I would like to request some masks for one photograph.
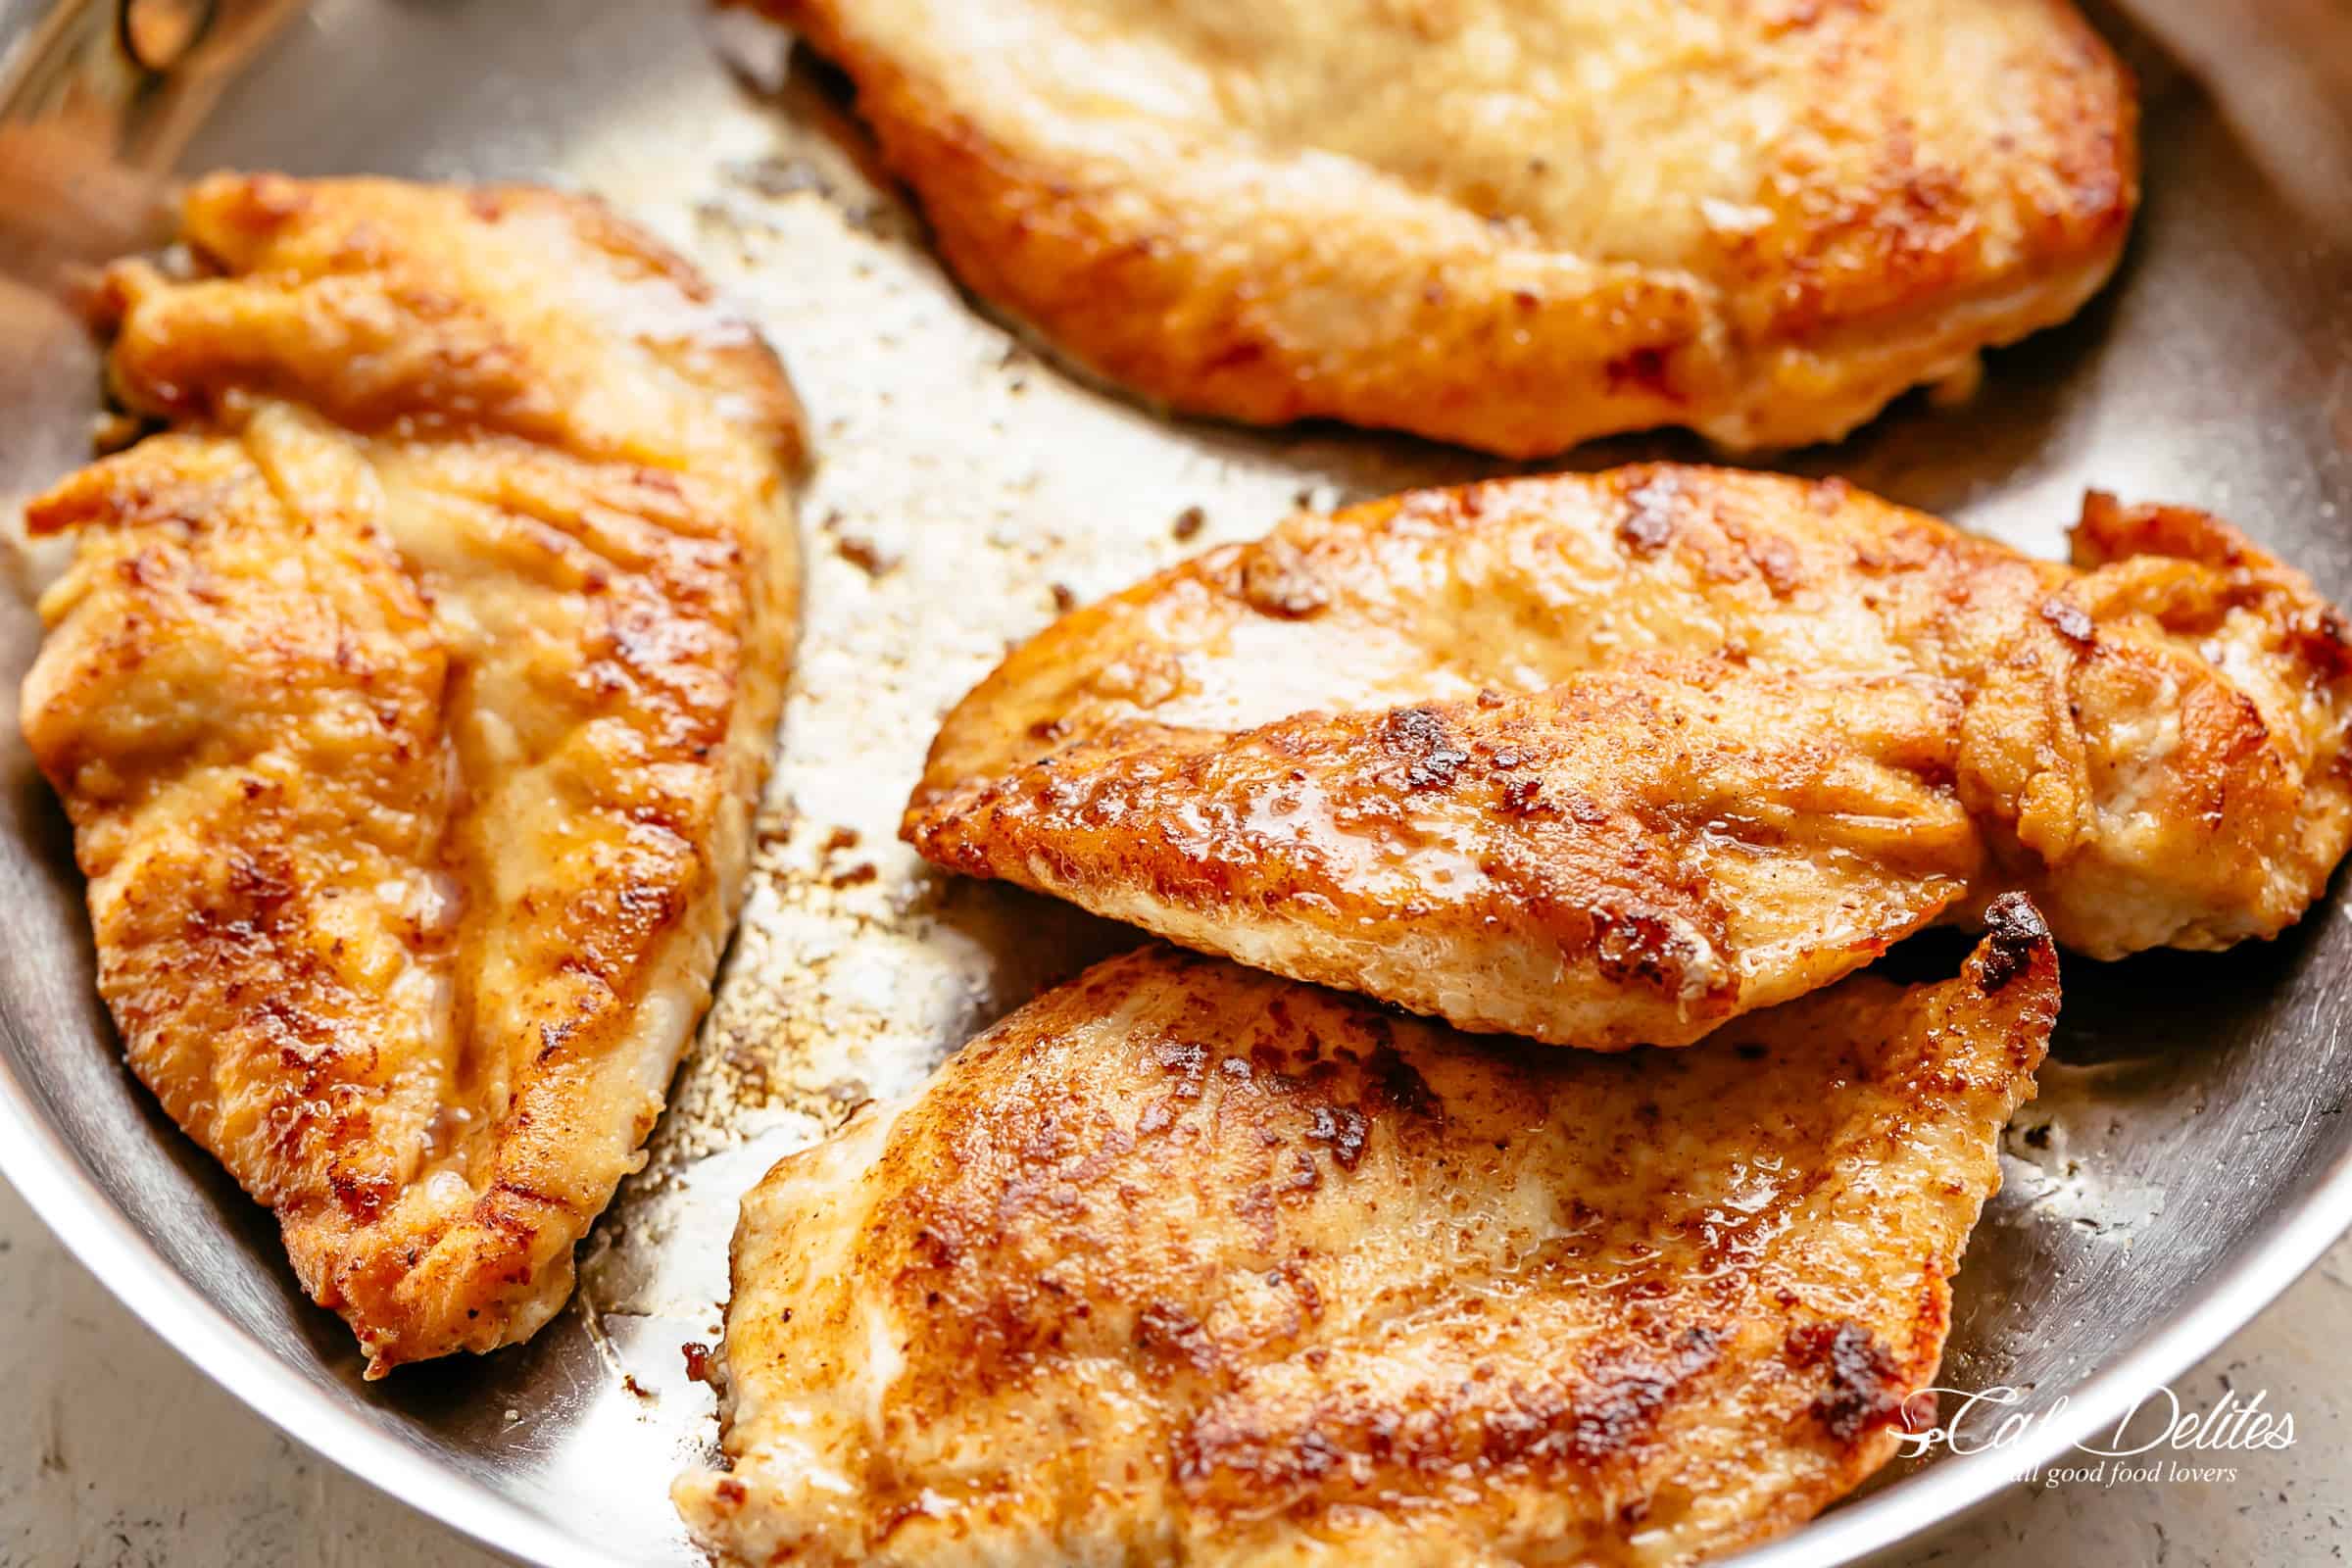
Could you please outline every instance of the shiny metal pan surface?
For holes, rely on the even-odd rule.
[[[338,0],[183,7],[211,28],[156,64],[124,59],[118,7],[0,0],[0,241],[18,280],[141,243],[166,175],[220,166],[546,181],[596,190],[695,257],[772,336],[809,407],[820,466],[807,500],[808,627],[749,903],[712,1013],[637,1176],[586,1246],[578,1299],[530,1345],[482,1360],[413,1367],[371,1386],[343,1325],[301,1300],[268,1216],[172,1127],[127,1074],[92,985],[90,943],[64,820],[18,740],[14,692],[37,640],[22,580],[0,595],[0,1163],[73,1249],[159,1333],[286,1431],[402,1498],[519,1559],[550,1564],[696,1562],[665,1495],[670,1476],[715,1441],[713,1404],[680,1348],[715,1339],[737,1197],[780,1154],[817,1136],[858,1100],[906,1089],[972,1031],[1132,935],[1001,886],[945,880],[894,842],[895,820],[940,712],[1060,602],[1102,594],[1204,545],[1257,535],[1286,511],[1496,471],[1469,454],[1324,428],[1269,433],[1163,419],[1069,375],[956,293],[848,114],[840,83],[750,17],[642,0]],[[2068,964],[2065,1016],[2040,1098],[2011,1129],[2004,1184],[1960,1277],[1946,1385],[2025,1390],[2027,1410],[2066,1409],[2021,1446],[1909,1464],[1752,1562],[1824,1564],[1864,1558],[1949,1520],[2221,1343],[2352,1222],[2352,916],[2328,902],[2280,941],[2227,955]],[[2344,598],[2352,595],[2352,244],[2308,150],[2271,159],[2241,130],[2148,37],[2101,17],[2140,73],[2146,105],[2146,210],[2120,278],[2073,324],[1992,357],[1981,393],[1958,411],[1911,398],[1847,443],[1784,459],[2052,554],[2086,486],[2218,510]],[[0,282],[0,502],[18,499],[81,457],[98,387],[94,356],[41,285]],[[1701,451],[1672,438],[1582,449],[1577,466]]]

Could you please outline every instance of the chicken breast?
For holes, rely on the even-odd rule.
[[[1013,881],[1285,975],[1359,990],[1455,1023],[1588,1047],[1684,1043],[1735,1013],[1834,978],[1927,919],[1969,916],[2004,888],[2030,891],[2063,942],[2101,958],[2154,947],[2216,948],[2279,931],[2301,916],[2352,841],[2352,791],[2343,762],[2352,672],[2343,620],[2303,579],[2214,519],[2189,510],[2087,501],[2070,565],[2039,562],[1841,486],[1700,467],[1648,466],[1409,494],[1332,514],[1295,516],[1260,543],[1219,549],[1058,621],[1015,652],[947,717],[904,823],[906,838],[945,866]]]
[[[862,1107],[835,1140],[783,1160],[748,1198],[737,1236],[724,1358],[725,1467],[686,1475],[674,1493],[698,1540],[724,1564],[1245,1563],[1667,1565],[1690,1563],[1788,1530],[1853,1487],[1892,1453],[1909,1396],[1933,1384],[1950,1316],[1949,1278],[1997,1173],[1999,1128],[2032,1089],[2058,1002],[2055,954],[2030,905],[2013,896],[1991,906],[1991,932],[1956,980],[1908,990],[1867,976],[1742,1021],[1689,1052],[1601,1056],[1478,1042],[1348,997],[1156,947],[1104,962],[971,1042],[907,1104]]]
[[[113,388],[127,408],[172,426],[80,471],[29,506],[33,531],[77,533],[74,564],[40,603],[49,636],[24,686],[24,731],[74,820],[105,993],[133,1067],[178,1123],[276,1213],[303,1288],[351,1322],[375,1376],[402,1362],[528,1338],[569,1296],[573,1248],[630,1168],[704,1006],[747,863],[750,813],[765,771],[797,623],[797,567],[789,486],[801,444],[799,409],[775,356],[682,263],[594,203],[538,191],[220,175],[198,182],[184,203],[185,269],[122,264],[107,278]]]
[[[1686,424],[1734,449],[1838,437],[1910,386],[1968,374],[1979,351],[2070,317],[2114,270],[2138,194],[2134,90],[2117,61],[2066,0],[1905,0],[1870,6],[1710,0],[761,0],[848,73],[888,163],[918,196],[946,262],[973,291],[1031,323],[1081,365],[1176,409],[1260,423],[1328,416],[1518,456],[1546,455],[1604,432]]]

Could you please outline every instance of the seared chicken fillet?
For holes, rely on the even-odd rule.
[[[2066,0],[1898,0],[1877,5],[1760,4],[1747,0],[761,0],[848,73],[886,160],[918,196],[946,262],[975,292],[1025,319],[1087,368],[1178,409],[1263,423],[1325,416],[1532,457],[1609,431],[1686,424],[1734,449],[1838,437],[1910,386],[1968,374],[1979,351],[2069,318],[2114,270],[2138,194],[2134,90],[2124,69]]]
[[[106,996],[135,1070],[178,1122],[276,1214],[304,1289],[351,1322],[375,1376],[402,1362],[528,1338],[569,1296],[573,1248],[630,1168],[703,1008],[747,863],[749,816],[765,771],[798,614],[789,483],[800,455],[800,414],[778,362],[683,264],[594,203],[539,191],[218,175],[198,182],[184,203],[185,270],[123,263],[107,276],[113,389],[127,408],[172,426],[82,470],[29,506],[30,528],[77,534],[74,565],[40,603],[50,635],[24,687],[24,731],[74,820]]]
[[[2069,566],[2036,561],[1841,486],[1704,468],[1654,466],[1423,492],[1288,522],[1261,543],[1219,549],[1058,621],[1014,653],[947,717],[904,823],[907,839],[945,866],[1020,882],[1166,936],[1294,977],[1361,991],[1456,1023],[1593,1048],[1688,1042],[1733,1014],[1836,978],[1928,919],[1968,916],[2003,888],[2030,891],[2062,942],[2103,958],[2157,946],[2220,948],[2298,919],[2352,840],[2352,795],[2343,761],[2352,663],[2341,619],[2303,578],[2202,513],[2087,501]]]
[[[836,1139],[783,1160],[748,1198],[737,1236],[724,1358],[725,1469],[691,1472],[674,1491],[696,1537],[726,1565],[1246,1563],[1667,1565],[1690,1563],[1788,1531],[1853,1487],[1892,1453],[1909,1396],[1933,1384],[1949,1321],[1949,1278],[1997,1173],[1998,1130],[2032,1089],[2058,1002],[2055,955],[2030,905],[2009,897],[1959,979],[1909,990],[1865,976],[1740,1021],[1690,1051],[1608,1057],[1476,1041],[1355,999],[1156,946],[1102,964],[970,1043],[909,1103],[863,1107]]]

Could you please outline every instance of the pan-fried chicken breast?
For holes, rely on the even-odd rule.
[[[1907,387],[1968,373],[1979,351],[2070,317],[2115,268],[2137,196],[2134,92],[2125,71],[2066,0],[1900,0],[1875,5],[1667,0],[760,0],[847,72],[887,161],[918,196],[948,265],[978,294],[1026,319],[1085,367],[1178,409],[1263,423],[1325,416],[1532,457],[1609,431],[1687,424],[1735,449],[1829,440],[1868,418]]]
[[[1866,976],[1741,1021],[1690,1051],[1607,1057],[1478,1042],[1348,997],[1156,947],[1105,962],[968,1044],[909,1103],[862,1108],[834,1140],[782,1161],[747,1199],[736,1241],[724,1360],[725,1469],[691,1472],[674,1493],[697,1538],[725,1564],[1242,1563],[1675,1565],[1786,1532],[1851,1488],[1890,1456],[1908,1396],[1933,1383],[1949,1320],[1949,1279],[1997,1172],[1998,1130],[2032,1089],[2058,1002],[2055,955],[2030,905],[2009,897],[1959,979],[1908,990]]]
[[[74,820],[106,995],[134,1069],[179,1123],[276,1214],[304,1289],[351,1322],[375,1376],[400,1362],[526,1339],[566,1300],[575,1244],[630,1168],[705,1004],[747,861],[750,811],[765,772],[798,613],[789,483],[800,446],[799,410],[776,358],[678,261],[594,203],[538,191],[215,175],[196,184],[183,209],[188,276],[126,263],[108,275],[114,390],[128,408],[173,426],[73,475],[29,507],[31,529],[77,533],[75,562],[40,604],[50,635],[24,687],[24,731]]]
[[[2031,891],[2062,942],[2100,957],[2165,945],[2212,949],[2284,929],[2318,896],[2352,836],[2343,746],[2352,669],[2342,620],[2304,578],[2202,513],[2089,498],[2069,565],[2039,562],[1844,487],[1707,468],[1650,466],[1417,493],[1287,522],[1262,542],[1213,551],[1058,621],[1014,653],[947,717],[905,821],[906,837],[943,865],[1006,878],[1279,973],[1367,992],[1456,1023],[1590,1047],[1689,1041],[1733,1012],[1821,984],[1945,909],[1965,916],[2005,887]]]

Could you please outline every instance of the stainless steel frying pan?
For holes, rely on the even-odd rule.
[[[163,175],[214,166],[543,179],[597,189],[693,254],[765,324],[810,404],[823,466],[806,506],[809,623],[750,907],[710,1024],[638,1177],[588,1245],[579,1301],[531,1345],[480,1361],[416,1367],[367,1387],[348,1334],[299,1298],[268,1218],[170,1125],[127,1075],[93,989],[88,935],[64,822],[16,739],[14,693],[37,631],[20,591],[0,597],[0,1163],[72,1248],[156,1331],[287,1432],[405,1499],[518,1558],[550,1564],[692,1562],[664,1494],[669,1476],[714,1438],[711,1403],[679,1349],[714,1336],[736,1198],[778,1154],[817,1135],[854,1100],[906,1087],[975,1028],[1127,937],[1066,909],[992,886],[939,881],[891,842],[892,823],[939,711],[1069,592],[1085,599],[1219,539],[1254,536],[1286,510],[1489,471],[1466,454],[1325,429],[1268,434],[1157,419],[1053,368],[945,281],[825,76],[760,24],[652,0],[201,0],[126,21],[121,5],[0,0],[0,501],[48,481],[81,455],[97,390],[95,361],[50,291],[74,266],[152,236]],[[2029,1409],[2066,1412],[2005,1451],[1918,1463],[1752,1561],[1844,1563],[1949,1520],[2220,1343],[2352,1222],[2352,919],[2326,904],[2283,940],[2227,956],[2069,964],[2062,1036],[2040,1099],[2012,1128],[2006,1186],[1968,1254],[1945,1383],[2025,1389]],[[1994,358],[1981,396],[1958,412],[1906,403],[1848,443],[1789,459],[2049,552],[2087,485],[2212,507],[2352,597],[2352,251],[2328,167],[2347,167],[2343,127],[2256,89],[2242,133],[2147,39],[2115,23],[2147,96],[2147,208],[2123,275],[2078,322]],[[1581,464],[1697,451],[1669,439],[1588,448]],[[2203,21],[2180,34],[2201,59],[2235,59],[2229,28]],[[1198,505],[1208,529],[1180,546],[1170,524]]]

